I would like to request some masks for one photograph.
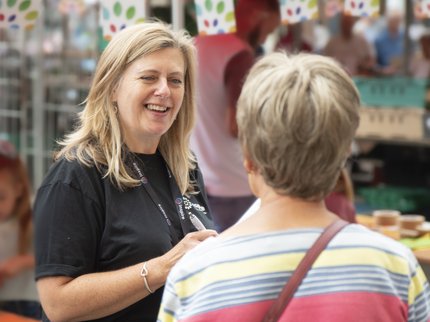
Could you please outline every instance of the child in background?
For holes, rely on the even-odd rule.
[[[31,207],[29,182],[25,168],[14,148],[8,141],[0,140],[0,310],[14,313],[28,317],[41,319],[41,311],[34,279],[34,258],[31,247]]]

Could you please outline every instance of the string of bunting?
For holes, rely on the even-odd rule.
[[[116,33],[128,26],[143,22],[146,15],[146,10],[147,0],[104,0],[100,2],[100,23],[104,40],[109,41],[113,36]]]
[[[98,1],[100,5],[100,23],[103,39],[109,41],[115,33],[126,27],[143,21],[147,14],[145,11],[149,0],[91,0],[94,2]],[[234,0],[195,0],[195,10],[198,29],[200,35],[209,35],[225,33],[231,33],[236,31],[236,24],[234,10]],[[0,28],[32,30],[40,14],[40,9],[42,5],[42,0],[0,0]],[[319,4],[321,0],[279,0],[282,24],[292,24],[308,20],[319,18]],[[348,14],[361,17],[373,17],[379,14],[381,0],[325,0],[325,16],[330,18],[342,10]],[[73,11],[82,11],[86,2],[82,0],[59,0],[58,10],[64,15]],[[414,8],[415,16],[419,19],[430,18],[430,0],[414,0]]]
[[[0,0],[0,29],[11,29],[18,30],[20,29],[29,30],[33,29],[39,16],[39,12],[42,5],[42,0]]]
[[[200,35],[211,35],[232,32],[236,31],[236,25],[234,13],[234,0],[195,0],[197,22]],[[282,24],[293,24],[308,20],[317,19],[319,16],[319,0],[279,0],[281,18]],[[351,15],[363,17],[370,16],[377,16],[379,12],[380,0],[327,0],[325,7],[326,12],[326,16],[331,17],[343,10]]]
[[[415,3],[415,16],[420,19],[430,18],[430,0],[416,0]]]

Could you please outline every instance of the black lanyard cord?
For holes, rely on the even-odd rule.
[[[133,165],[133,166],[135,170],[138,174],[139,175],[139,179],[142,183],[143,187],[145,188],[149,195],[151,199],[155,204],[165,219],[169,227],[172,225],[170,220],[167,215],[159,199],[151,185],[150,185],[149,181],[137,164],[134,160]]]
[[[179,239],[165,210],[160,200],[145,174],[136,161],[137,160],[133,160],[132,164],[142,184],[142,185],[147,192],[150,198],[157,207],[165,219],[173,238],[174,237],[178,243]],[[180,223],[183,235],[189,232],[189,227],[187,227],[185,213],[183,208],[184,206],[184,202],[183,197],[181,193],[174,177],[168,166],[163,159],[168,175],[170,188],[178,216],[180,220]],[[189,218],[190,223],[198,230],[204,229],[203,224],[196,224],[196,216],[192,217],[194,218]]]

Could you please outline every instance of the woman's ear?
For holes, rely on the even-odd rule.
[[[243,163],[245,169],[248,174],[254,172],[255,168],[253,162],[249,159],[245,157]]]
[[[111,96],[111,100],[112,102],[116,102],[117,100],[117,88],[116,85],[112,92]]]

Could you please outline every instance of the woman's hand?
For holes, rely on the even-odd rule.
[[[113,314],[133,304],[149,295],[141,275],[143,262],[119,270],[86,274],[74,278],[63,276],[54,276],[40,278],[37,283],[40,298],[45,312],[50,320],[61,321],[83,321],[96,319]],[[148,260],[146,267],[148,271],[147,279],[150,289],[154,291],[163,286],[172,267],[185,253],[209,237],[218,235],[215,230],[203,230],[187,234],[177,245],[164,255]]]
[[[188,233],[179,243],[168,252],[162,256],[161,256],[166,263],[166,278],[172,267],[176,264],[178,260],[184,256],[186,252],[192,249],[203,241],[209,237],[215,237],[219,234],[214,230],[208,229],[204,230]]]

